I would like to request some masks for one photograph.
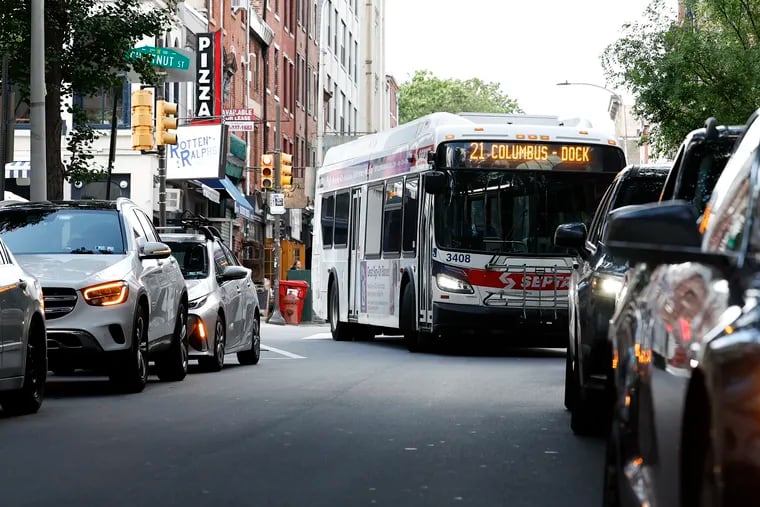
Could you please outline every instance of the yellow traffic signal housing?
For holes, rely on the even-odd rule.
[[[273,154],[269,153],[261,154],[261,188],[264,190],[269,190],[273,188],[274,184],[274,158]]]
[[[131,95],[131,117],[132,139],[132,150],[153,150],[153,91],[150,89],[142,89],[140,90],[134,90]]]
[[[169,130],[177,130],[177,118],[168,116],[177,114],[177,104],[162,100],[158,100],[156,106],[156,145],[159,146],[167,144],[177,145],[177,136],[176,132],[169,132]]]
[[[290,187],[292,183],[292,161],[293,155],[285,153],[280,153],[280,183],[281,187]]]

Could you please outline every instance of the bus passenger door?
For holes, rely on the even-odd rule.
[[[359,248],[360,244],[360,227],[361,221],[360,217],[361,207],[361,189],[353,189],[351,198],[349,250],[348,269],[348,317],[350,321],[356,321],[360,310],[360,303],[359,298],[360,292],[359,275],[360,263],[359,259],[360,253]]]
[[[432,202],[432,196],[426,192],[421,192],[422,205],[420,207],[419,230],[419,244],[418,253],[419,265],[417,281],[417,292],[419,299],[419,307],[421,327],[424,328],[432,324],[432,262],[434,246],[433,244],[432,219],[431,219],[433,211]]]

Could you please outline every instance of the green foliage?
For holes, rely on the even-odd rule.
[[[517,102],[501,92],[499,83],[488,83],[476,78],[466,80],[452,79],[440,79],[427,70],[417,70],[410,81],[403,83],[399,86],[399,122],[404,123],[434,112],[448,112],[452,113],[469,112],[516,113],[522,112]]]
[[[133,70],[140,76],[143,83],[154,84],[159,83],[159,78],[146,57],[136,61],[127,61],[127,52],[144,38],[160,34],[171,28],[175,20],[176,0],[169,0],[165,8],[149,8],[147,3],[141,0],[119,0],[111,2],[94,2],[90,0],[45,0],[45,77],[47,89],[46,106],[46,130],[48,177],[48,199],[62,198],[63,180],[87,181],[97,176],[97,170],[92,174],[90,147],[99,134],[88,127],[82,111],[65,107],[62,102],[71,98],[75,93],[82,96],[94,96],[123,82],[128,71]],[[28,102],[31,46],[31,0],[2,0],[0,10],[0,51],[10,54],[10,78],[19,88],[21,99]],[[67,133],[67,147],[73,154],[64,165],[61,154],[62,112],[74,114],[74,130]]]
[[[654,0],[648,8],[643,21],[623,27],[623,36],[607,48],[601,58],[607,79],[631,91],[636,100],[635,113],[652,126],[649,139],[656,154],[670,155],[680,144],[688,132],[703,125],[706,117],[715,116],[720,124],[744,124],[749,116],[760,104],[760,25],[760,0],[687,0],[687,16],[680,24],[673,13],[669,13],[663,0]]]

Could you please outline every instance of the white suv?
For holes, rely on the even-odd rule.
[[[155,360],[159,379],[177,381],[186,377],[188,360],[187,341],[187,291],[181,271],[168,246],[163,243],[147,215],[131,200],[120,198],[114,201],[73,201],[14,203],[0,207],[0,235],[21,265],[41,282],[44,294],[49,366],[54,373],[65,374],[79,368],[103,371],[122,391],[141,392],[147,383],[149,360]]]

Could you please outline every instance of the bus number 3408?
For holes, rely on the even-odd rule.
[[[455,262],[468,263],[472,260],[470,254],[446,253],[446,257],[445,260],[451,262]]]

